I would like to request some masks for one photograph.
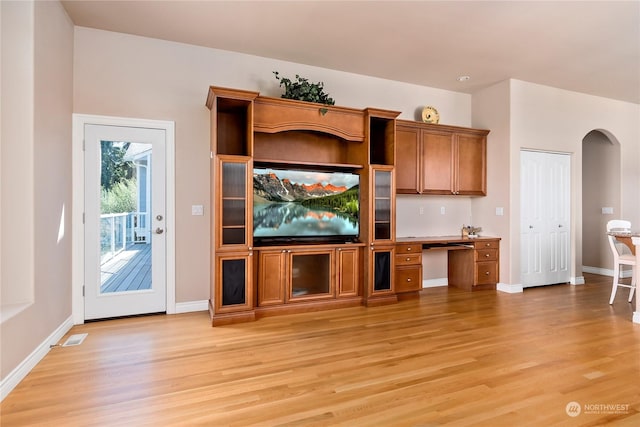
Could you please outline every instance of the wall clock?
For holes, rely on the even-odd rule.
[[[439,114],[436,108],[435,108],[431,106],[425,106],[422,111],[422,118],[423,122],[437,124],[439,121]]]

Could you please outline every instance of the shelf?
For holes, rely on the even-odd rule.
[[[303,161],[287,161],[271,159],[264,159],[254,158],[254,166],[260,167],[265,166],[271,167],[275,166],[290,167],[301,167],[307,169],[327,169],[331,170],[340,169],[347,170],[362,169],[364,165],[354,164],[332,163],[323,163]]]

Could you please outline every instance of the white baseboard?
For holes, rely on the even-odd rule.
[[[435,287],[448,286],[448,279],[446,278],[438,278],[434,279],[431,279],[423,280],[422,285],[423,288],[430,288]]]
[[[601,275],[613,277],[614,274],[613,269],[607,269],[596,267],[582,266],[582,271],[588,273]],[[628,269],[621,270],[621,278],[632,278],[632,269],[628,268]]]
[[[208,311],[208,300],[201,300],[199,301],[194,301],[179,303],[175,303],[175,314],[186,313],[190,312],[203,311]]]
[[[24,360],[4,378],[0,383],[0,401],[2,401],[28,374],[46,355],[51,350],[50,346],[58,343],[62,338],[74,325],[72,316],[70,316],[54,331]]]
[[[514,284],[498,283],[496,287],[497,290],[502,292],[509,293],[522,293],[523,291],[523,286],[520,284]]]
[[[633,323],[635,323],[640,324],[640,311],[634,311],[633,316]],[[637,299],[637,296],[636,297]]]
[[[585,281],[584,276],[578,276],[570,278],[570,284],[573,285],[584,285],[585,283]]]

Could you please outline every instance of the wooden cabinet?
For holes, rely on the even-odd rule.
[[[422,246],[419,244],[396,243],[395,262],[395,293],[415,292],[422,289]]]
[[[353,245],[339,246],[324,245],[284,248],[259,248],[257,260],[257,307],[264,307],[296,303],[358,296],[360,271],[359,264],[359,253],[362,245]]]
[[[450,250],[448,254],[448,277],[449,285],[468,290],[496,289],[495,288],[499,280],[499,239],[495,239],[483,238],[472,243],[474,250]]]
[[[255,319],[253,309],[252,264],[252,252],[246,253],[223,253],[215,255],[215,264],[214,293],[211,305],[214,314],[212,318],[214,326]]]
[[[251,320],[255,319],[254,308],[254,293],[252,250],[252,199],[251,186],[253,133],[252,128],[252,120],[253,100],[258,96],[256,92],[210,87],[206,105],[211,109],[211,159],[212,165],[211,198],[213,206],[211,246],[211,261],[212,269],[210,289],[210,312],[213,326]]]
[[[393,180],[393,166],[370,166],[369,174],[370,188],[368,193],[370,197],[368,205],[369,212],[368,233],[369,249],[365,254],[365,278],[366,304],[370,306],[391,303],[397,301],[394,289],[395,219],[395,196]]]
[[[397,177],[396,192],[404,194],[464,195],[473,196],[486,196],[486,138],[489,131],[466,128],[397,120],[396,136],[396,163]]]

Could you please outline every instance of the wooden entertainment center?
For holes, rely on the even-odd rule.
[[[206,103],[211,112],[211,150],[212,166],[211,199],[214,206],[212,214],[212,268],[210,310],[213,326],[250,321],[270,315],[363,305],[372,306],[397,302],[399,297],[414,295],[422,288],[421,246],[404,242],[396,243],[395,229],[396,119],[400,112],[374,108],[356,109],[259,96],[257,92],[211,86]],[[357,241],[303,243],[255,246],[253,232],[253,166],[349,172],[359,175],[359,237]]]

